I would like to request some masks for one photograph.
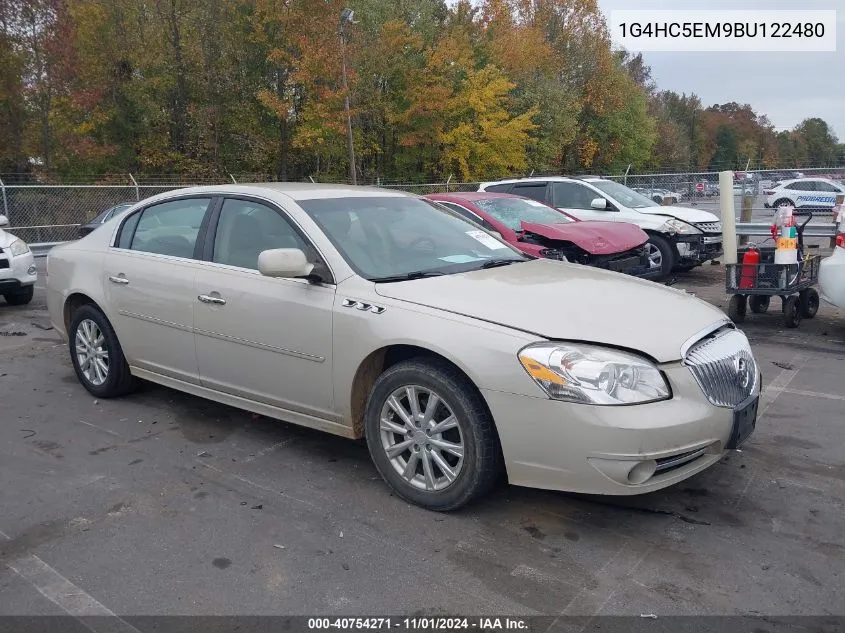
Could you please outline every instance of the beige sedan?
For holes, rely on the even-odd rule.
[[[686,293],[630,277],[570,263],[529,258],[448,209],[417,197],[380,189],[314,185],[268,184],[201,187],[168,192],[137,204],[81,240],[52,249],[48,261],[48,305],[54,327],[68,339],[73,366],[82,385],[99,399],[127,394],[139,378],[267,416],[353,438],[365,437],[375,466],[389,485],[404,499],[438,511],[457,508],[488,490],[504,471],[512,484],[599,494],[635,495],[668,486],[704,470],[746,439],[754,429],[761,378],[746,338],[716,309]]]

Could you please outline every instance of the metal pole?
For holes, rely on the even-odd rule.
[[[629,164],[624,175],[623,184],[627,186],[627,177],[629,173],[631,166],[631,164]]]
[[[131,173],[129,173],[129,176],[135,188],[136,196],[136,201],[140,201],[140,196],[139,187],[137,182]]]
[[[229,175],[233,183],[234,184],[238,184],[234,176],[230,173],[229,174]]]
[[[349,161],[349,172],[351,184],[356,186],[357,180],[353,138],[350,107],[349,91],[348,84],[346,63],[345,44],[345,37],[343,27],[343,22],[341,22],[340,27],[341,54],[342,62],[342,84],[345,95],[344,102],[346,117],[346,123],[347,145]]]
[[[723,249],[724,253],[723,258],[725,264],[737,264],[736,218],[734,204],[734,196],[732,195],[733,181],[733,171],[728,170],[719,172],[720,202],[722,225]]]
[[[449,191],[449,185],[453,175],[451,174],[450,174],[445,184],[445,189],[447,194]]]
[[[0,189],[2,189],[3,211],[3,215],[5,215],[10,222],[8,211],[8,205],[7,201],[5,184],[3,182],[0,178]]]

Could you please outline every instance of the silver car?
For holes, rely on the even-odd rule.
[[[504,471],[511,484],[618,496],[643,493],[666,487],[706,469],[746,439],[754,429],[761,378],[746,338],[715,308],[684,292],[626,276],[570,263],[526,257],[490,233],[438,204],[395,191],[341,186],[270,184],[202,187],[172,191],[138,203],[104,229],[52,250],[48,259],[48,305],[54,327],[69,340],[69,352],[79,381],[99,399],[127,394],[139,378],[267,416],[353,438],[365,437],[375,466],[389,485],[404,499],[435,510],[456,509],[490,489]]]

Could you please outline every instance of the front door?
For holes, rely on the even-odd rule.
[[[193,331],[195,301],[196,249],[211,199],[194,197],[164,202],[147,207],[129,217],[123,224],[115,247],[110,248],[105,258],[104,282],[107,305],[112,307],[110,317],[125,355],[132,366],[191,383],[199,383]]]
[[[196,275],[195,312],[196,347],[202,386],[324,420],[334,416],[332,377],[332,312],[336,288],[332,283],[319,284],[300,279],[265,278],[258,271],[258,255],[264,250],[279,248],[301,248],[313,264],[318,256],[316,251],[280,209],[263,202],[238,198],[225,198],[213,235],[213,248]]]
[[[612,207],[612,203],[608,200],[608,208],[601,210],[593,209],[591,205],[592,201],[597,198],[606,198],[597,192],[582,184],[575,182],[552,182],[552,190],[553,206],[571,214],[581,220],[598,221],[622,221],[619,212]]]

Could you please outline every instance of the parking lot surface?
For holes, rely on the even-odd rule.
[[[751,315],[744,326],[763,371],[765,387],[757,430],[746,446],[709,470],[668,490],[635,498],[589,497],[503,486],[483,501],[455,514],[430,513],[394,498],[374,470],[364,445],[263,418],[149,384],[124,399],[95,401],[75,379],[66,348],[49,327],[41,290],[27,308],[0,308],[0,615],[103,614],[451,614],[679,615],[718,614],[845,615],[845,511],[845,314],[827,307],[796,330],[783,330],[776,299],[771,315]],[[682,278],[678,286],[725,307],[721,267],[705,266]]]

